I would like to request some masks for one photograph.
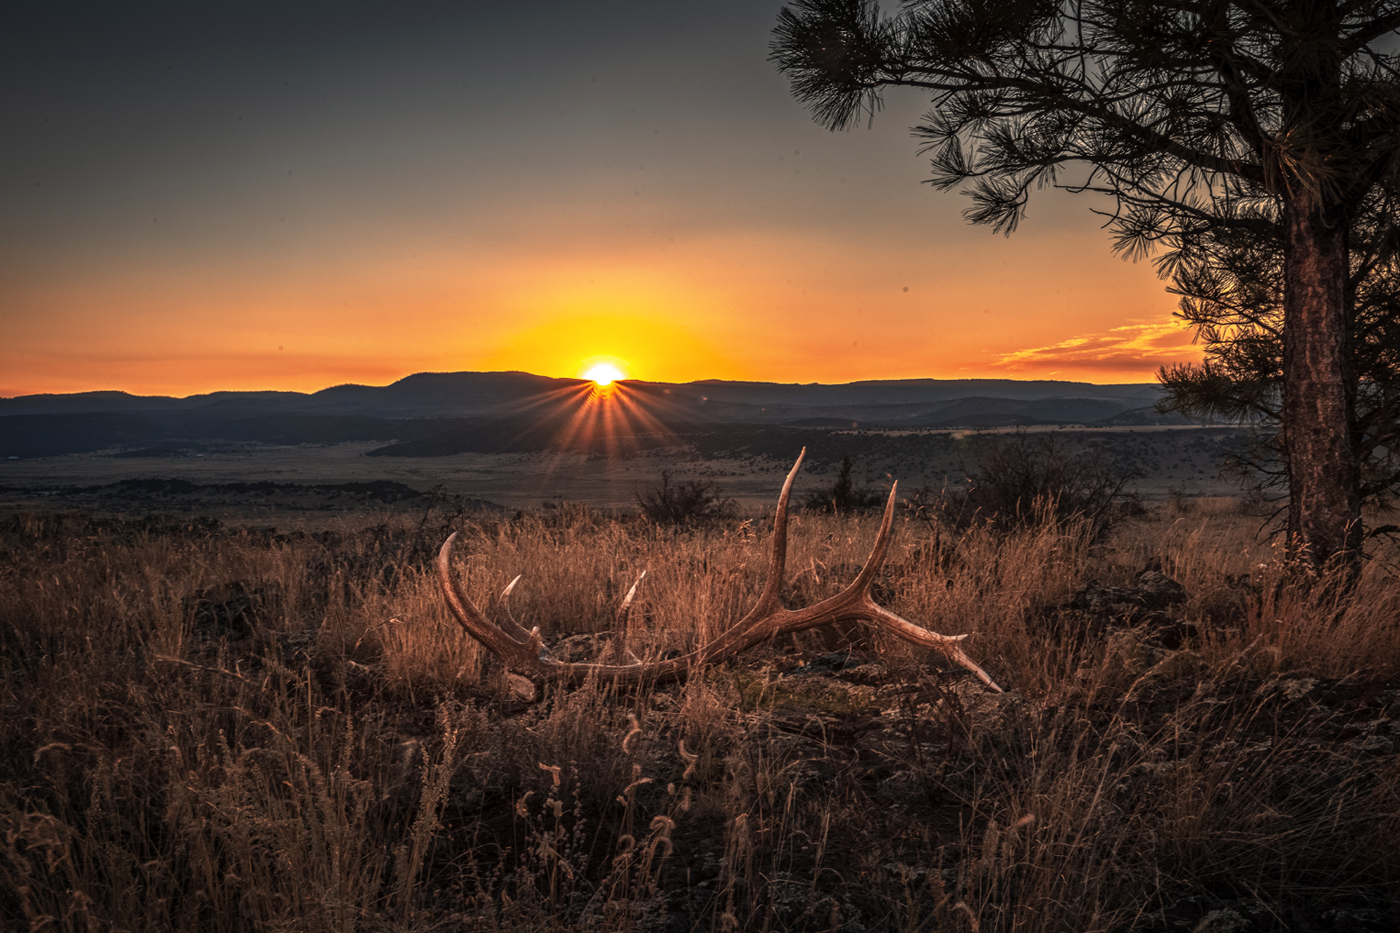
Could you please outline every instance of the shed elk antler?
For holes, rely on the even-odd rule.
[[[552,656],[543,644],[538,627],[527,632],[506,610],[503,622],[493,624],[461,589],[449,566],[456,532],[447,539],[440,550],[437,563],[439,578],[452,612],[465,631],[503,661],[509,670],[534,680],[553,679],[576,682],[592,677],[621,684],[680,680],[693,670],[718,662],[776,636],[841,621],[860,621],[918,646],[935,649],[976,675],[986,685],[999,693],[1002,689],[956,645],[967,635],[945,636],[921,627],[876,604],[870,592],[890,542],[896,496],[892,487],[871,554],[858,576],[839,593],[809,607],[790,611],[779,601],[786,559],[787,511],[791,487],[805,455],[805,448],[787,477],[778,500],[767,579],[756,604],[738,623],[686,655],[670,659],[614,664],[562,661]],[[501,598],[504,604],[519,577],[507,586]],[[635,584],[626,599],[630,601],[636,589]]]

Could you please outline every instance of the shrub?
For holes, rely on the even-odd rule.
[[[1095,538],[1100,538],[1125,518],[1143,511],[1138,495],[1127,486],[1139,474],[1112,466],[1098,450],[1072,454],[1053,433],[1034,435],[1021,431],[983,443],[977,454],[977,464],[966,483],[955,489],[944,489],[937,497],[935,508],[940,517],[960,527],[985,522],[1005,529],[1077,518],[1088,522]]]
[[[852,478],[854,463],[849,455],[845,453],[836,482],[828,489],[812,493],[805,502],[803,508],[809,511],[825,512],[831,514],[847,514],[875,509],[884,504],[884,496],[872,489],[856,486]]]
[[[673,484],[673,471],[663,470],[658,483],[637,493],[635,499],[640,510],[647,519],[659,525],[685,526],[733,518],[737,512],[735,501],[722,496],[716,484],[711,481],[694,480]]]

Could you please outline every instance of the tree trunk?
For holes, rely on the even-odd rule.
[[[1359,461],[1349,433],[1353,422],[1354,394],[1349,361],[1347,323],[1348,224],[1344,209],[1329,209],[1320,196],[1306,191],[1297,193],[1285,202],[1283,413],[1283,435],[1289,482],[1288,533],[1290,555],[1317,572],[1337,565],[1347,574],[1359,568],[1362,538]]]

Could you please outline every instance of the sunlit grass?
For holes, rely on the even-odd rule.
[[[1081,931],[1197,929],[1211,913],[1305,918],[1357,930],[1394,930],[1400,877],[1400,736],[1391,723],[1400,685],[1400,597],[1385,561],[1371,561],[1351,600],[1289,583],[1271,546],[1254,538],[1257,520],[1217,503],[1191,514],[1163,510],[1100,544],[1072,524],[1002,534],[902,521],[876,595],[898,613],[946,634],[972,632],[967,651],[1011,692],[998,698],[933,657],[875,639],[849,673],[802,672],[847,643],[815,633],[761,649],[666,689],[620,692],[601,684],[545,692],[533,706],[513,700],[497,664],[455,626],[438,595],[430,561],[446,529],[416,519],[289,535],[204,526],[186,519],[140,524],[31,514],[0,525],[0,656],[5,668],[0,728],[0,919],[5,929],[58,930],[716,930]],[[457,522],[465,588],[491,614],[504,583],[523,572],[511,610],[561,652],[655,656],[688,650],[743,614],[762,587],[769,518],[678,531],[573,508]],[[1089,581],[1128,588],[1148,564],[1183,584],[1188,598],[1171,612],[1199,631],[1181,650],[1155,649],[1131,631],[1100,628],[1067,607]],[[866,557],[876,520],[795,515],[785,600],[807,605],[848,583]],[[648,576],[625,616],[617,606],[642,569]]]

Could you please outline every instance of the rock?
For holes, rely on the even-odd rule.
[[[1184,587],[1158,570],[1146,570],[1138,575],[1135,588],[1137,597],[1147,608],[1160,610],[1187,601],[1187,594]]]
[[[1106,586],[1091,580],[1072,595],[1067,607],[1084,613],[1098,623],[1113,622],[1133,624],[1145,622],[1155,622],[1162,626],[1176,622],[1165,610],[1188,600],[1184,586],[1159,571],[1149,569],[1139,574],[1133,587]]]

